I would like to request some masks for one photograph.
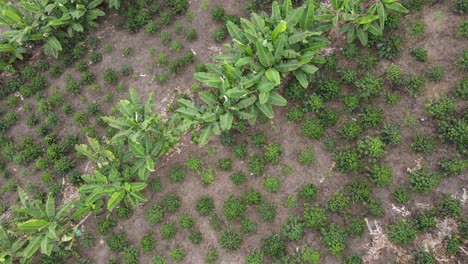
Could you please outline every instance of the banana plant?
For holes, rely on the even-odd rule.
[[[166,121],[154,111],[154,95],[152,92],[147,101],[143,104],[135,90],[131,88],[129,94],[129,99],[120,101],[117,106],[122,117],[107,116],[103,118],[110,126],[116,128],[119,132],[111,139],[111,143],[117,144],[122,143],[128,146],[129,152],[125,159],[127,161],[131,161],[131,173],[138,173],[139,178],[143,181],[146,181],[150,172],[154,171],[158,158],[168,152],[178,141],[179,135],[190,127],[190,124],[185,124],[179,125],[176,121],[177,117],[173,116]]]
[[[13,232],[17,238],[16,242],[4,244],[7,250],[2,246],[2,253],[0,253],[0,261],[3,260],[7,263],[11,263],[15,258],[19,259],[21,263],[29,263],[32,257],[39,251],[43,254],[50,255],[55,247],[62,243],[66,243],[71,247],[76,229],[69,221],[69,214],[75,205],[71,201],[56,209],[55,199],[52,194],[49,194],[45,204],[40,201],[30,199],[26,193],[20,188],[18,189],[21,205],[12,207],[12,210],[21,215],[17,224]],[[0,240],[4,241],[8,239],[5,230],[0,230]]]
[[[344,25],[341,26],[340,31],[341,34],[347,34],[348,43],[353,42],[357,37],[360,41],[362,45],[367,45],[369,33],[376,36],[382,35],[389,10],[391,10],[402,13],[408,13],[408,10],[397,0],[377,0],[370,4],[363,0],[332,0],[331,4],[332,9],[329,9],[324,6],[320,7],[320,15],[316,16],[319,21],[327,21],[334,26],[338,25],[339,21],[345,21]]]
[[[260,103],[264,104],[269,94],[259,90],[262,88],[268,90],[272,87],[278,86],[283,78],[291,74],[296,78],[303,87],[307,88],[309,83],[307,76],[315,73],[319,69],[313,64],[322,63],[323,59],[315,54],[330,43],[323,35],[323,31],[314,22],[316,3],[312,0],[308,0],[303,6],[293,9],[291,0],[287,0],[280,6],[276,1],[272,3],[272,13],[270,17],[263,13],[257,14],[253,13],[250,20],[241,19],[241,28],[231,22],[227,22],[227,28],[237,48],[243,52],[243,57],[238,65],[244,67],[248,67],[249,73],[254,72],[260,73],[260,76],[256,75],[256,86],[258,91]],[[219,60],[226,59],[226,55],[214,59]]]
[[[21,254],[22,254],[21,251],[25,245],[28,241],[25,239],[20,239],[14,236],[9,236],[6,230],[1,226],[0,227],[0,263],[8,264],[12,264],[14,260],[18,259]]]
[[[44,0],[21,0],[14,3],[8,1],[0,0],[0,25],[6,26],[11,29],[3,33],[3,37],[9,42],[0,47],[0,52],[8,52],[11,56],[10,62],[17,58],[22,60],[22,56],[24,43],[31,41],[45,41],[44,52],[51,55],[56,58],[62,49],[60,42],[63,38],[72,37],[75,32],[83,32],[85,28],[97,27],[99,25],[95,21],[98,17],[105,16],[104,12],[97,8],[104,0],[64,0],[60,1]]]
[[[78,209],[79,213],[74,214],[74,218],[78,218],[80,215],[84,215],[91,210],[97,201],[105,197],[108,197],[107,204],[107,210],[111,211],[116,206],[123,201],[130,206],[135,207],[140,203],[146,202],[146,197],[140,192],[145,189],[147,185],[145,182],[130,182],[133,177],[128,166],[127,166],[121,174],[116,168],[113,168],[105,175],[98,171],[95,171],[94,174],[86,174],[81,177],[86,183],[80,187],[80,193],[86,197],[83,207]]]
[[[120,160],[116,158],[115,152],[119,153],[119,146],[115,147],[109,144],[101,145],[98,140],[93,138],[87,137],[88,144],[80,144],[75,146],[76,151],[81,154],[87,157],[93,161],[99,169],[101,169],[111,165],[117,166],[121,165],[119,163]],[[116,155],[119,156],[119,154]]]

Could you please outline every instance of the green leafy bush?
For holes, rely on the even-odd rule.
[[[434,264],[436,263],[436,259],[433,252],[431,251],[429,251],[429,252],[423,249],[421,249],[413,253],[412,254],[412,263],[417,264]]]
[[[214,32],[213,30],[212,37],[213,41],[218,42],[216,43],[220,43],[222,42],[227,38],[226,31],[224,27],[219,27],[221,28],[217,28]]]
[[[272,176],[268,175],[264,178],[263,187],[267,192],[274,193],[278,192],[279,189],[281,184],[280,180],[278,176]]]
[[[241,231],[246,234],[251,234],[256,232],[257,230],[258,224],[254,221],[246,217],[245,217],[241,219],[240,224]]]
[[[157,224],[158,223],[163,219],[164,215],[164,210],[161,206],[154,204],[156,205],[153,205],[146,211],[145,216],[146,221],[153,224]]]
[[[362,56],[361,56],[359,60],[357,60],[358,67],[364,70],[369,71],[375,66],[379,59],[373,55],[369,53],[366,54]]]
[[[307,112],[318,113],[324,107],[324,103],[321,97],[314,93],[313,92],[304,103],[304,110]]]
[[[351,217],[347,217],[345,231],[348,236],[362,236],[366,229],[366,224],[365,220],[361,217],[355,216]]]
[[[343,150],[339,150],[334,153],[334,157],[336,165],[337,170],[347,174],[352,173],[352,172],[357,173],[363,165],[362,159],[361,158],[357,151],[348,147],[349,148],[347,148]]]
[[[414,152],[427,154],[432,152],[435,150],[436,144],[434,140],[431,136],[427,136],[420,134],[416,134],[411,144],[411,148]]]
[[[239,198],[232,195],[229,195],[223,206],[223,213],[227,220],[232,221],[230,220],[241,219],[245,214],[247,209],[245,201],[243,198]]]
[[[196,229],[191,229],[188,238],[194,245],[198,245],[203,242],[203,235],[200,230]]]
[[[378,42],[377,45],[379,57],[392,61],[400,57],[402,49],[401,48],[403,41],[401,37],[397,36],[391,36]]]
[[[362,258],[359,256],[352,254],[350,254],[346,257],[346,261],[345,259],[344,264],[362,264],[363,262]]]
[[[381,78],[369,75],[365,77],[360,79],[358,79],[355,83],[355,85],[358,91],[361,98],[368,100],[377,97],[382,93],[383,89],[383,81]]]
[[[227,131],[222,131],[224,132],[221,132],[220,136],[219,136],[221,144],[224,146],[229,146],[235,143],[235,139],[236,139],[235,135],[231,132]]]
[[[266,137],[264,133],[262,132],[256,132],[252,134],[251,139],[251,143],[254,147],[259,148],[259,147],[263,147],[266,141]]]
[[[170,182],[173,183],[180,183],[184,181],[185,179],[185,172],[183,167],[181,166],[173,166],[169,169],[168,173],[168,177]]]
[[[320,120],[308,118],[306,118],[302,124],[301,129],[304,135],[309,138],[312,139],[317,139],[321,137],[324,133],[324,129],[322,124]]]
[[[337,70],[340,76],[340,80],[345,83],[348,84],[353,84],[357,79],[357,72],[356,70],[351,68],[342,67]]]
[[[204,170],[203,170],[200,176],[201,180],[204,184],[211,184],[213,183],[215,178],[216,178],[216,171],[210,166],[209,166]]]
[[[90,233],[85,232],[79,240],[79,245],[84,248],[90,248],[94,247],[96,242],[96,238]]]
[[[411,185],[410,186],[413,191],[429,193],[429,192],[433,191],[438,184],[440,179],[439,180],[439,176],[436,172],[428,170],[427,168],[423,167],[423,168],[416,170],[412,171],[409,176],[408,180]]]
[[[444,194],[441,199],[439,206],[439,211],[443,216],[455,218],[461,215],[462,209],[461,201],[447,194]]]
[[[368,172],[366,176],[375,184],[378,186],[383,187],[388,186],[391,182],[393,175],[391,167],[387,165],[383,164],[374,163],[368,168],[367,169]]]
[[[220,238],[220,244],[223,249],[226,249],[230,251],[235,251],[239,249],[243,241],[242,234],[234,232],[233,230],[229,228],[222,232]]]
[[[448,116],[453,115],[456,111],[456,106],[454,101],[453,98],[449,97],[444,97],[440,98],[436,98],[429,102],[425,104],[426,107],[430,116],[440,120],[440,119],[444,119]]]
[[[415,213],[415,224],[418,231],[422,233],[427,232],[436,228],[437,223],[435,217],[435,212],[431,210],[420,210]]]
[[[273,231],[271,234],[261,240],[261,250],[264,255],[268,256],[277,257],[281,257],[285,255],[286,247],[285,241],[283,236]]]
[[[305,115],[304,112],[301,107],[297,106],[288,111],[286,115],[288,121],[292,123],[296,121],[300,121],[303,120]]]
[[[112,233],[107,239],[106,237],[106,242],[111,251],[116,252],[121,252],[125,250],[128,246],[128,241],[126,240],[126,236],[124,232],[121,232],[117,234],[116,233]]]
[[[258,250],[250,250],[248,254],[245,257],[245,264],[263,264],[264,262],[264,256],[262,252]]]
[[[214,248],[210,248],[206,253],[204,259],[205,263],[207,264],[211,264],[216,262],[219,258],[218,252]]]
[[[346,185],[346,189],[349,194],[352,201],[355,202],[359,202],[364,203],[368,202],[371,196],[372,190],[372,186],[366,181],[361,180],[357,179],[354,179]]]
[[[318,95],[322,97],[324,101],[328,101],[333,100],[337,98],[341,95],[342,89],[342,88],[339,82],[335,80],[329,79],[323,79],[325,80],[321,80],[318,84],[317,90],[316,90]]]
[[[401,186],[397,187],[393,190],[392,195],[393,199],[399,204],[403,205],[408,203],[410,201],[411,197],[411,195],[409,191],[405,187]]]
[[[354,120],[344,122],[341,128],[339,130],[339,134],[340,132],[342,138],[348,141],[350,141],[360,136],[362,132],[362,128],[360,124],[356,121]]]
[[[232,154],[237,158],[242,160],[246,159],[247,153],[247,144],[245,143],[240,143],[242,144],[235,145],[232,149]]]
[[[430,81],[437,82],[438,82],[442,79],[445,74],[445,70],[443,67],[439,66],[431,66],[429,69],[428,73],[428,77]]]
[[[267,201],[263,201],[258,205],[256,206],[257,212],[258,217],[263,220],[267,222],[271,223],[275,220],[276,214],[276,205],[273,203]]]
[[[149,185],[151,191],[154,192],[160,192],[163,188],[160,177],[156,177],[153,179],[151,179],[148,185]]]
[[[318,230],[327,226],[329,221],[329,217],[326,212],[325,209],[315,206],[309,204],[305,204],[304,207],[303,218],[305,227],[309,228],[318,229]]]
[[[140,245],[144,253],[147,253],[153,251],[155,247],[156,241],[152,236],[153,235],[153,231],[150,231],[142,237],[140,241]]]
[[[452,176],[455,176],[460,175],[464,173],[468,166],[468,161],[463,159],[459,157],[454,157],[449,159],[447,158],[442,159],[438,164],[442,169],[444,177]]]
[[[378,125],[382,123],[383,123],[383,109],[377,107],[371,106],[366,106],[358,115],[364,129],[370,128]]]
[[[405,88],[409,95],[415,97],[420,94],[420,93],[425,87],[425,80],[423,76],[421,76],[409,75],[405,83]]]
[[[299,150],[297,156],[297,160],[299,164],[306,166],[310,166],[314,161],[314,152],[312,148],[305,148]]]
[[[179,224],[183,229],[189,229],[193,227],[195,223],[195,219],[193,216],[193,215],[186,213],[183,213],[178,216]]]
[[[283,151],[283,150],[280,144],[276,143],[272,143],[270,144],[269,144],[265,147],[264,158],[266,162],[269,162],[273,164],[278,164],[281,154]]]
[[[372,137],[366,136],[364,140],[360,140],[357,144],[357,148],[359,153],[364,156],[366,156],[370,158],[375,159],[379,158],[383,156],[385,152],[384,148],[385,144],[384,143],[380,138],[376,137]]]
[[[345,111],[349,113],[353,112],[354,110],[358,108],[360,101],[360,95],[356,93],[357,94],[350,94],[343,97],[344,109],[343,107],[344,111]]]
[[[161,204],[166,211],[169,212],[173,212],[180,208],[181,204],[181,200],[179,195],[173,192],[169,192],[164,198],[161,202]]]
[[[460,248],[462,245],[462,244],[461,240],[457,238],[456,234],[452,233],[450,236],[446,236],[444,240],[445,240],[445,249],[448,254],[453,255],[457,254],[460,250]]]
[[[183,248],[180,244],[177,244],[169,251],[169,255],[174,262],[182,262],[185,258],[187,254],[187,250]]]
[[[427,62],[428,58],[428,51],[423,48],[419,47],[418,47],[411,49],[411,54],[414,60],[421,62]]]
[[[468,77],[464,77],[463,79],[457,81],[456,85],[453,87],[452,91],[453,95],[458,97],[464,100],[468,100]]]
[[[105,218],[105,219],[98,220],[97,224],[97,228],[99,232],[103,235],[109,234],[114,226],[116,225],[116,223],[113,219],[109,218]]]
[[[244,183],[247,179],[245,175],[242,171],[237,171],[237,172],[231,175],[230,178],[230,179],[234,184],[239,185]]]
[[[297,81],[293,81],[286,85],[284,89],[284,97],[290,101],[296,102],[302,100],[305,96],[305,91],[303,87]]]
[[[337,190],[339,191],[335,191],[326,203],[325,208],[330,211],[333,212],[344,212],[349,208],[350,204],[350,199],[346,196],[342,190]]]
[[[417,233],[417,231],[415,223],[411,221],[405,220],[402,218],[397,218],[395,223],[388,226],[387,235],[390,241],[399,245],[407,245],[415,240]]]
[[[160,232],[162,239],[169,240],[167,239],[172,239],[177,233],[177,229],[175,223],[171,222],[168,221],[163,223],[160,228]]]
[[[340,114],[336,111],[331,108],[323,108],[318,115],[320,120],[321,121],[323,126],[328,127],[334,126],[338,121],[338,119],[340,116]]]
[[[352,59],[357,57],[359,53],[359,49],[356,44],[357,43],[351,42],[353,43],[349,43],[345,44],[345,45],[341,51],[342,55],[349,59]]]
[[[223,158],[218,160],[218,166],[221,170],[226,171],[230,170],[232,167],[232,160],[229,158]]]
[[[402,142],[401,128],[398,125],[394,124],[385,124],[384,127],[380,133],[380,137],[385,144],[398,144]]]
[[[296,216],[290,216],[287,221],[287,222],[283,224],[281,229],[282,231],[283,236],[293,241],[297,241],[301,239],[304,235],[304,225],[301,218]]]
[[[244,197],[248,205],[257,205],[261,203],[262,197],[261,193],[256,191],[252,188],[250,188],[244,193]]]
[[[396,85],[400,85],[403,83],[403,79],[401,67],[399,65],[395,64],[392,63],[387,70],[386,79],[392,84]]]
[[[226,13],[223,7],[221,6],[216,6],[212,8],[210,12],[211,12],[211,16],[214,21],[217,22],[223,22],[225,18],[226,14]]]
[[[248,158],[247,163],[249,172],[253,173],[255,175],[261,175],[265,170],[265,162],[262,156],[254,154],[255,155],[252,155]]]
[[[126,206],[120,206],[115,210],[116,213],[116,217],[119,219],[128,219],[132,216],[133,212],[132,209]]]
[[[334,224],[332,224],[327,228],[322,228],[321,233],[321,239],[324,243],[326,247],[330,252],[332,254],[336,256],[337,256],[341,255],[344,251],[345,250],[346,242],[347,237],[345,231],[340,228]]]
[[[206,216],[210,214],[214,211],[215,207],[213,199],[209,196],[203,196],[197,200],[195,210],[202,216]]]
[[[106,68],[104,72],[104,82],[107,84],[116,84],[118,80],[118,75],[117,73],[114,69],[110,68]]]
[[[306,184],[302,187],[300,188],[298,193],[299,197],[305,200],[310,200],[314,199],[317,195],[319,190],[318,189],[313,183],[308,183],[310,184]]]

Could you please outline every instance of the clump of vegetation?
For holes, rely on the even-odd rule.
[[[276,205],[273,203],[267,201],[263,201],[258,205],[256,206],[258,217],[264,221],[272,223],[276,217]]]
[[[317,195],[319,190],[318,189],[314,184],[310,183],[309,184],[305,184],[302,188],[299,189],[298,194],[299,197],[305,200],[313,200]]]
[[[243,241],[242,235],[239,233],[237,233],[231,229],[227,229],[221,233],[220,240],[220,244],[222,248],[232,251],[235,251],[239,249]]]
[[[434,140],[433,140],[431,136],[427,136],[419,134],[416,134],[412,143],[411,144],[411,148],[414,152],[427,154],[433,152],[436,146],[436,144]]]
[[[266,162],[269,162],[273,164],[278,164],[279,160],[280,160],[280,156],[283,151],[283,150],[280,144],[276,143],[271,143],[265,147],[264,158]]]
[[[402,186],[398,186],[393,190],[392,195],[393,199],[399,204],[403,205],[408,203],[410,201],[411,197],[411,196],[410,192],[406,188]]]
[[[373,183],[381,187],[383,187],[387,186],[391,183],[392,177],[392,170],[390,166],[383,164],[373,163],[369,168],[367,168],[368,172],[367,176]]]
[[[232,195],[229,195],[223,206],[223,213],[227,220],[232,221],[230,220],[241,219],[245,214],[247,209],[245,200],[242,198],[236,197]]]
[[[305,227],[319,230],[322,228],[326,227],[329,221],[329,217],[326,212],[325,209],[315,206],[309,204],[305,204],[303,215],[303,219],[304,221]]]
[[[334,224],[332,224],[327,228],[323,228],[321,231],[321,239],[325,244],[326,248],[330,251],[330,253],[336,256],[337,256],[341,255],[344,251],[345,249],[347,236],[344,230]]]
[[[195,210],[202,216],[206,216],[212,213],[215,208],[214,202],[212,198],[209,196],[203,196],[197,200]]]
[[[263,188],[267,191],[273,193],[279,192],[278,191],[280,187],[281,183],[281,182],[278,176],[273,176],[267,175],[264,180],[263,184]]]
[[[261,240],[261,251],[264,255],[268,256],[277,257],[281,257],[285,255],[286,247],[284,237],[280,234],[275,233],[277,232],[272,232],[271,234]]]
[[[428,193],[434,190],[437,185],[438,185],[439,181],[439,176],[436,172],[428,170],[427,168],[423,167],[423,168],[416,170],[412,171],[409,176],[408,180],[411,185],[410,186],[413,191],[419,192],[423,192]]]
[[[334,153],[334,156],[336,164],[336,169],[342,172],[347,174],[352,173],[357,173],[359,170],[363,165],[362,159],[356,150],[348,148],[347,148],[343,150],[339,150]]]
[[[439,211],[443,216],[450,217],[454,218],[459,216],[462,211],[461,201],[455,198],[450,195],[444,194],[441,199],[439,206]]]
[[[417,233],[417,231],[415,223],[411,221],[405,220],[401,218],[397,218],[395,223],[390,225],[387,231],[387,234],[390,241],[395,243],[399,245],[406,245],[410,243],[415,240]]]
[[[350,199],[346,196],[342,190],[337,190],[339,191],[335,191],[327,202],[325,206],[326,209],[332,212],[344,212],[349,208],[350,204]]]

